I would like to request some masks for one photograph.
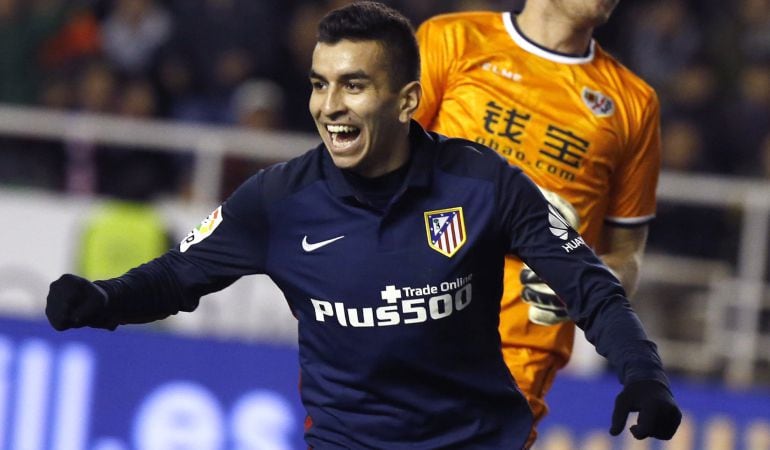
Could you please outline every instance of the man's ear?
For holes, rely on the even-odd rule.
[[[419,105],[422,93],[421,83],[416,80],[405,85],[399,92],[399,106],[400,110],[399,119],[402,123],[408,123],[411,119]]]

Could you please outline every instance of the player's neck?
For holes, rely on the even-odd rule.
[[[359,176],[366,178],[377,178],[399,169],[408,163],[411,154],[410,139],[408,129],[395,131],[389,141],[387,152],[380,150],[375,152],[379,155],[373,158],[366,163],[350,170]]]
[[[587,52],[593,33],[593,27],[584,27],[577,24],[565,17],[548,11],[540,11],[533,8],[526,8],[515,18],[518,28],[526,38],[542,47],[558,53],[573,55],[582,55]]]

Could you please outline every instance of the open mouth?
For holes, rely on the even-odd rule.
[[[332,145],[337,148],[346,148],[356,141],[360,134],[360,129],[354,126],[348,125],[327,125],[326,128],[331,138]]]

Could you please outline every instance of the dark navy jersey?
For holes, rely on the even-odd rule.
[[[617,369],[622,383],[651,378],[666,382],[654,345],[648,341],[617,280],[541,195],[533,182],[491,150],[468,141],[429,134],[413,123],[410,133],[411,156],[403,184],[384,207],[374,207],[352,188],[341,170],[336,168],[323,145],[287,162],[264,169],[247,181],[182,242],[180,247],[118,279],[103,283],[122,322],[143,321],[194,308],[201,295],[223,288],[242,275],[267,273],[283,292],[298,323],[302,400],[310,417],[305,441],[315,449],[411,448],[521,449],[528,435],[533,417],[503,361],[498,327],[504,254],[517,254],[549,283],[566,302],[571,316]]]

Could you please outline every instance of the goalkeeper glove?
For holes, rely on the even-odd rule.
[[[539,325],[550,326],[570,320],[564,303],[550,287],[530,268],[525,263],[520,274],[520,281],[522,285],[521,299],[529,305],[528,317],[531,322]],[[556,208],[569,225],[576,230],[580,225],[580,218],[575,208],[566,200],[557,194],[546,189],[540,188],[541,193],[552,206]]]
[[[72,274],[64,274],[50,285],[45,312],[50,323],[56,330],[61,331],[71,328],[80,328],[86,326],[114,329],[115,325],[104,325],[107,317],[107,305],[108,297],[106,292],[100,287],[86,279]]]
[[[611,435],[616,436],[623,430],[630,412],[638,412],[637,423],[630,427],[631,434],[639,440],[649,437],[664,440],[672,439],[681,421],[682,415],[670,391],[663,383],[653,380],[644,380],[631,383],[625,387],[621,393],[617,396],[612,416],[612,423],[609,431]]]
[[[570,320],[566,310],[566,306],[553,290],[531,269],[525,264],[520,273],[520,280],[522,284],[522,288],[521,297],[524,302],[529,304],[528,316],[530,321],[536,324],[546,326],[553,325]]]

